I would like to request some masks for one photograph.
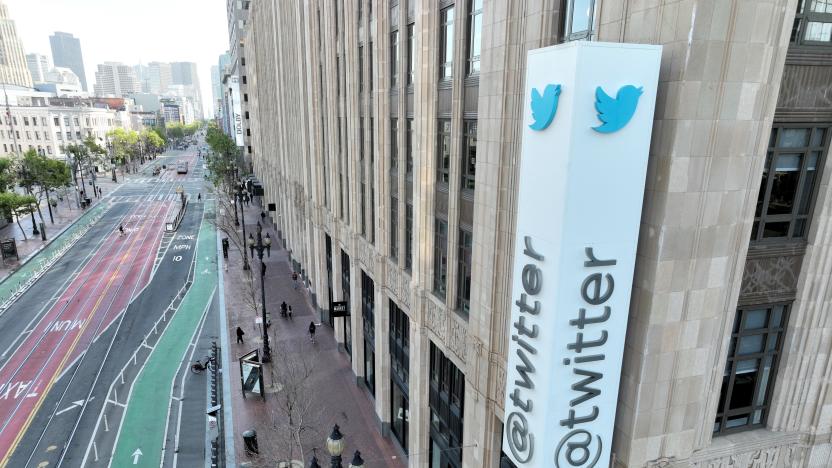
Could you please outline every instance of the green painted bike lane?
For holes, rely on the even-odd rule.
[[[194,334],[208,306],[218,282],[216,243],[216,230],[209,220],[214,214],[213,202],[205,202],[205,216],[201,224],[197,242],[194,280],[178,308],[133,385],[111,462],[111,466],[159,467],[168,416],[171,384],[177,373]],[[136,457],[138,449],[142,454]]]

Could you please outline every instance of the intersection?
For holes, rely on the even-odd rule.
[[[24,292],[0,298],[5,305],[0,317],[0,467],[91,466],[158,466],[169,440],[176,444],[176,459],[203,462],[205,456],[207,377],[189,372],[190,364],[216,341],[216,236],[212,222],[213,208],[203,184],[203,173],[193,147],[184,151],[172,151],[145,165],[142,171],[119,181],[119,187],[52,243],[66,246],[62,252],[44,249],[54,262],[37,277],[29,265],[38,261],[38,256],[0,285],[0,293],[21,281],[31,283]],[[189,200],[184,218],[176,232],[165,232],[165,222],[180,209],[180,190]],[[187,174],[176,174],[175,162],[187,160],[190,170]],[[154,165],[166,166],[157,177],[152,175]],[[178,435],[185,422],[189,430],[187,435]]]

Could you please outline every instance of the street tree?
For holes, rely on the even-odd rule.
[[[118,165],[122,166],[125,172],[130,172],[130,169],[136,169],[141,151],[141,142],[138,132],[121,128],[117,128],[108,132],[107,135],[110,139],[113,150],[113,158]]]
[[[13,192],[0,192],[0,210],[7,219],[13,217],[25,239],[27,239],[25,232],[20,223],[20,219],[27,214],[32,213],[34,209],[33,206],[37,203],[37,199],[33,196],[29,195],[23,195]]]
[[[19,173],[18,182],[19,186],[25,190],[28,195],[35,196],[36,200],[35,206],[41,220],[44,219],[41,211],[39,202],[43,192],[40,185],[40,178],[42,174],[43,158],[46,158],[37,153],[33,148],[24,153],[23,157],[19,165]],[[32,220],[34,226],[34,215],[32,212]]]
[[[7,191],[15,186],[16,182],[15,164],[13,160],[3,156],[0,160],[0,192],[4,192]]]

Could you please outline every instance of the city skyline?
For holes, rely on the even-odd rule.
[[[210,67],[216,64],[217,50],[226,50],[228,39],[223,1],[198,2],[194,0],[182,0],[174,2],[151,0],[142,4],[143,9],[135,9],[130,12],[131,25],[152,25],[155,31],[159,11],[166,11],[165,18],[177,18],[189,16],[199,7],[201,22],[181,22],[175,29],[176,35],[141,34],[141,28],[125,28],[122,22],[102,22],[97,18],[82,13],[95,10],[106,11],[113,7],[105,0],[79,0],[71,3],[58,0],[42,0],[35,2],[24,0],[4,0],[9,10],[9,17],[16,22],[18,34],[26,54],[36,53],[48,55],[53,59],[48,37],[58,31],[70,33],[80,40],[89,90],[92,91],[95,73],[98,65],[107,62],[121,62],[129,65],[146,64],[153,62],[195,62],[201,77],[200,90],[202,96],[211,96]],[[213,116],[213,106],[203,106],[207,118]],[[173,47],[170,41],[183,40],[182,47]]]

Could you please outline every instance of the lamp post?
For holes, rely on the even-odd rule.
[[[263,238],[262,233],[262,226],[259,221],[257,224],[257,236],[256,243],[253,237],[248,238],[249,247],[257,251],[258,259],[260,260],[261,268],[260,277],[261,281],[263,336],[263,353],[262,362],[265,363],[271,362],[271,352],[269,344],[268,325],[266,313],[266,302],[264,282],[266,267],[263,261],[263,254],[266,249],[270,248],[271,241],[270,237]]]
[[[243,240],[247,239],[246,238],[246,231],[244,213],[244,208],[242,198],[242,191],[241,186],[238,186],[235,193],[235,215],[236,213],[236,204],[239,199],[240,205],[240,213],[242,225]],[[248,254],[245,249],[243,249],[244,259],[243,270],[249,270],[250,268],[248,260]]]
[[[335,424],[329,437],[327,438],[326,443],[327,450],[331,457],[331,468],[343,468],[342,463],[341,455],[344,449],[343,435],[341,433],[337,424]]]

